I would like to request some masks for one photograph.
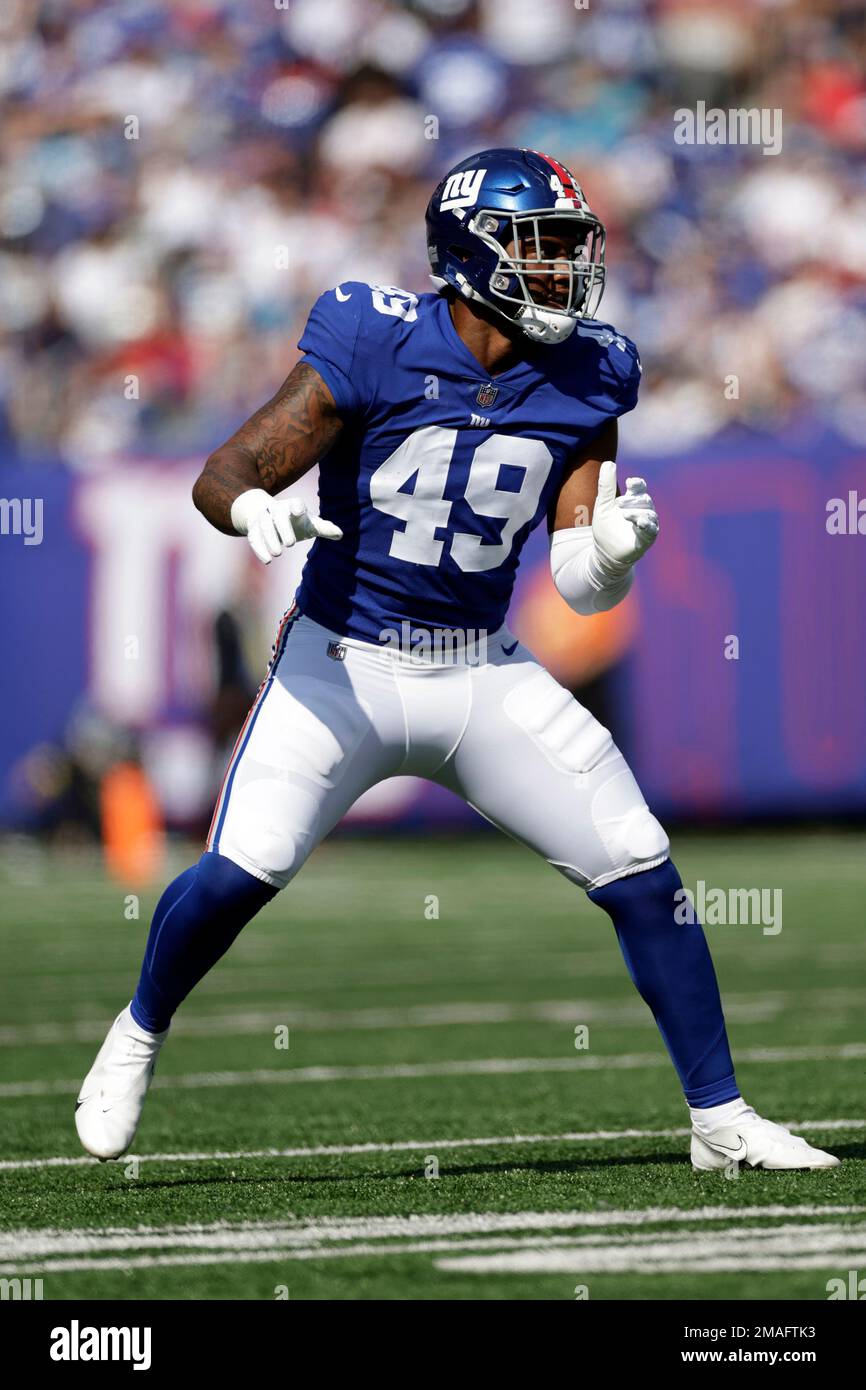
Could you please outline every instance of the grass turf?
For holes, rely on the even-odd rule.
[[[252,924],[180,1012],[134,1146],[135,1154],[233,1155],[50,1167],[7,1167],[3,1174],[2,1230],[45,1233],[6,1251],[0,1274],[42,1277],[45,1298],[295,1298],[570,1299],[584,1286],[592,1298],[826,1298],[827,1279],[846,1276],[857,1241],[866,1252],[864,1214],[811,1212],[813,1206],[856,1207],[864,1202],[862,1130],[807,1131],[809,1139],[847,1160],[831,1172],[776,1174],[745,1170],[734,1180],[692,1172],[684,1134],[540,1141],[531,1136],[683,1128],[688,1116],[652,1019],[632,990],[608,918],[527,852],[495,835],[461,840],[334,840],[320,848],[297,881]],[[708,927],[743,1092],[764,1114],[781,1121],[857,1120],[862,1087],[861,839],[851,833],[750,833],[679,837],[675,854],[686,884],[783,889],[783,928],[777,936],[748,925]],[[141,895],[139,917],[129,919],[128,886],[111,883],[87,857],[7,854],[0,867],[4,912],[0,1013],[4,1160],[79,1157],[71,1101],[110,1019],[132,991],[156,890]],[[770,1238],[764,1269],[714,1270],[707,1242],[738,1227],[759,1228],[740,1248],[749,1255]],[[539,1268],[507,1273],[458,1265],[461,1256],[538,1254]],[[419,1147],[252,1158],[255,1150],[402,1144]],[[558,1239],[571,1245],[569,1269],[551,1272],[544,1262]],[[517,1135],[526,1142],[449,1148],[443,1141]],[[625,1247],[622,1272],[597,1267],[617,1245]],[[655,1268],[657,1243],[678,1240],[666,1268]],[[588,1048],[575,1049],[575,1026],[588,1028]],[[729,1208],[731,1220],[708,1217],[703,1208]],[[704,1242],[706,1267],[688,1266]],[[489,1070],[498,1058],[518,1065],[511,1071]],[[490,1213],[511,1214],[501,1229]],[[768,1210],[740,1219],[742,1207]]]

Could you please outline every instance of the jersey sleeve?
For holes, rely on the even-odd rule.
[[[340,414],[356,414],[363,410],[367,402],[363,367],[357,351],[361,319],[361,299],[357,291],[362,287],[347,283],[323,293],[313,306],[298,345],[308,363],[318,372],[330,389]]]
[[[634,409],[637,403],[641,374],[641,362],[636,345],[624,335],[616,333],[608,344],[599,364],[602,389],[609,403],[611,416],[618,417]]]

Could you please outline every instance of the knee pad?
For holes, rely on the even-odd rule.
[[[592,795],[591,814],[594,827],[611,861],[611,869],[596,877],[591,886],[598,887],[619,877],[662,863],[669,855],[669,842],[666,832],[643,800],[636,780],[627,765],[623,765],[604,781]]]
[[[623,868],[633,864],[667,855],[669,848],[668,838],[662,826],[640,797],[634,777],[627,768],[623,768],[598,789],[592,799],[591,812],[593,823],[616,865]]]
[[[224,829],[220,843],[221,851],[253,871],[258,870],[279,886],[285,886],[303,864],[313,845],[319,821],[319,802],[302,782],[281,780],[275,777],[263,776],[246,782],[233,793],[231,818]]]
[[[643,872],[666,862],[669,855],[669,840],[661,824],[642,800],[634,778],[626,766],[597,788],[591,803],[591,818],[599,843],[594,866],[588,861],[582,870],[573,864],[551,861],[554,867],[572,882],[588,891],[604,886],[620,878]]]

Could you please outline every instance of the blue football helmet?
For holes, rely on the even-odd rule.
[[[529,149],[504,148],[481,151],[457,164],[436,187],[426,212],[427,240],[433,283],[440,292],[450,285],[467,299],[479,301],[510,321],[535,342],[556,345],[570,336],[579,318],[594,318],[603,293],[605,229],[590,209],[574,176],[554,158]]]

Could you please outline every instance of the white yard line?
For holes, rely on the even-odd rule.
[[[37,1233],[12,1233],[35,1238],[30,1248],[20,1239],[16,1249],[2,1252],[7,1263],[0,1264],[0,1275],[38,1274],[216,1264],[441,1254],[437,1268],[474,1273],[539,1272],[647,1272],[809,1268],[826,1268],[861,1260],[866,1253],[866,1226],[823,1223],[697,1231],[576,1236],[484,1237],[488,1231],[571,1228],[590,1216],[605,1217],[608,1223],[624,1213],[472,1213],[454,1217],[358,1218],[338,1225],[323,1223],[311,1226],[165,1231],[158,1235],[130,1231],[122,1237],[101,1232],[56,1234],[54,1246],[36,1242]],[[668,1208],[668,1218],[700,1220],[700,1213]],[[659,1220],[659,1208],[627,1213],[631,1218]],[[747,1212],[710,1208],[717,1219],[743,1217]],[[137,1252],[172,1245],[172,1252],[155,1255]],[[109,1253],[123,1248],[133,1253],[121,1256]],[[70,1257],[55,1257],[60,1251],[75,1251]],[[389,1243],[373,1243],[376,1237],[386,1237]],[[753,1208],[753,1212],[766,1216],[767,1209]],[[322,1241],[350,1243],[324,1246]]]
[[[656,1129],[633,1128],[539,1134],[434,1139],[257,1149],[160,1152],[140,1155],[126,1154],[118,1162],[121,1167],[131,1162],[216,1162],[273,1159],[335,1157],[420,1151],[431,1156],[441,1151],[489,1147],[530,1146],[545,1144],[605,1142],[632,1139],[683,1138],[691,1133],[687,1126]],[[84,1154],[30,1159],[0,1159],[0,1171],[95,1166],[99,1161]],[[866,1128],[866,1119],[786,1120],[781,1123],[795,1131],[856,1131]]]
[[[352,1010],[313,1010],[287,1006],[279,1002],[250,1009],[228,1010],[209,1015],[181,1014],[173,1025],[173,1036],[201,1036],[252,1035],[271,1032],[277,1024],[306,1031],[354,1031],[425,1028],[443,1026],[478,1026],[520,1022],[540,1022],[572,1026],[579,1023],[657,1027],[651,1013],[641,1001],[625,1004],[573,999],[518,1002],[462,1002],[389,1008],[371,1008]],[[109,1020],[92,1021],[44,1022],[0,1028],[0,1047],[9,1047],[103,1041]],[[775,997],[726,1001],[726,1016],[734,1022],[765,1022],[779,1016],[785,1008],[785,1000]]]
[[[168,1248],[235,1249],[291,1248],[347,1241],[485,1235],[510,1231],[543,1231],[632,1227],[677,1223],[716,1222],[799,1217],[860,1216],[866,1212],[865,1206],[841,1205],[786,1206],[777,1204],[764,1207],[637,1208],[601,1212],[569,1211],[477,1212],[399,1216],[325,1217],[306,1222],[300,1219],[278,1222],[221,1222],[163,1226],[21,1229],[0,1233],[0,1258],[21,1260],[27,1257]],[[723,1233],[728,1241],[763,1238],[792,1232],[843,1231],[866,1235],[866,1225],[793,1224],[789,1221],[781,1227],[736,1227]],[[656,1242],[661,1239],[690,1243],[696,1231],[668,1233],[605,1235],[605,1243]],[[570,1243],[598,1243],[598,1236],[568,1237]]]
[[[506,1075],[615,1070],[670,1067],[669,1059],[663,1052],[540,1058],[494,1058],[368,1066],[316,1066],[299,1068],[190,1073],[164,1077],[156,1083],[160,1088],[191,1089],[262,1085],[347,1082],[370,1080],[417,1079],[477,1075]],[[772,1063],[855,1060],[866,1058],[866,1042],[820,1047],[790,1047],[739,1049],[737,1062]],[[47,1096],[75,1092],[81,1081],[12,1082],[0,1085],[0,1099]]]
[[[838,1227],[792,1229],[790,1233],[769,1240],[759,1239],[751,1251],[723,1236],[692,1232],[687,1249],[683,1243],[666,1240],[617,1246],[609,1241],[592,1247],[540,1240],[531,1248],[487,1254],[451,1255],[435,1260],[435,1267],[448,1272],[484,1274],[501,1273],[560,1273],[584,1276],[595,1273],[697,1273],[821,1269],[832,1270],[834,1274],[862,1264],[866,1253],[866,1229],[839,1232]]]
[[[607,1272],[625,1274],[700,1273],[757,1271],[826,1270],[836,1273],[840,1268],[861,1267],[866,1257],[866,1235],[859,1246],[811,1255],[798,1254],[795,1240],[790,1252],[766,1256],[748,1256],[741,1252],[711,1258],[706,1254],[692,1261],[684,1256],[649,1265],[642,1246],[631,1251],[599,1252],[595,1264],[582,1249],[579,1254],[552,1250],[536,1249],[516,1254],[447,1256],[434,1261],[437,1270],[462,1273],[566,1273],[578,1275]],[[261,1264],[326,1258],[320,1249],[298,1251],[239,1251],[119,1257],[96,1259],[84,1257],[24,1266],[0,1266],[0,1275],[20,1277],[88,1272],[120,1272],[161,1268]],[[424,1242],[402,1246],[356,1246],[329,1253],[329,1257],[368,1257],[435,1253],[443,1248],[439,1243]],[[467,1244],[448,1243],[449,1251],[465,1249]]]

